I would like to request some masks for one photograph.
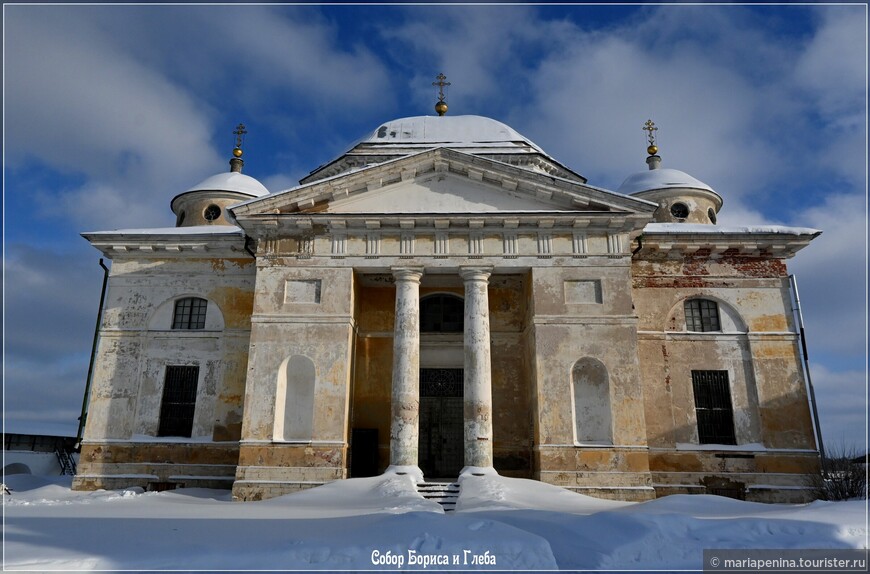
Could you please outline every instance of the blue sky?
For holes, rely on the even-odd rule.
[[[435,74],[448,75],[450,113],[486,115],[507,123],[595,185],[615,190],[627,175],[645,168],[644,120],[655,119],[663,166],[681,169],[712,186],[725,199],[721,225],[770,223],[821,228],[825,233],[788,263],[800,282],[812,365],[826,441],[864,445],[866,434],[867,11],[865,5],[767,6],[150,6],[4,6],[4,316],[5,420],[12,425],[65,423],[74,428],[84,386],[101,279],[99,253],[78,235],[81,231],[173,225],[170,198],[212,174],[226,170],[236,123],[246,123],[245,172],[275,191],[289,187],[315,167],[336,157],[388,119],[433,113]]]

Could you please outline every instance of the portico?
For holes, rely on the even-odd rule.
[[[492,445],[492,376],[488,292],[488,282],[491,272],[491,266],[461,267],[460,274],[464,283],[464,367],[463,396],[464,466],[491,467],[493,462]],[[420,320],[419,287],[424,268],[394,267],[392,271],[396,286],[393,369],[392,375],[390,446],[390,465],[418,467],[418,454],[420,414]]]
[[[627,288],[630,283],[630,239],[639,232],[656,206],[585,186],[578,175],[564,172],[562,180],[450,149],[436,148],[321,183],[315,179],[296,190],[233,208],[237,220],[257,243],[258,279],[251,341],[257,362],[249,373],[246,424],[257,433],[256,460],[277,459],[265,451],[281,452],[290,465],[270,469],[239,466],[235,490],[240,498],[268,483],[269,495],[333,478],[365,476],[393,467],[421,468],[427,478],[455,478],[463,467],[494,468],[498,473],[570,485],[595,482],[597,472],[626,467],[625,482],[644,496],[649,473],[638,456],[626,458],[607,444],[597,445],[597,460],[583,472],[564,473],[563,459],[576,456],[571,371],[578,358],[592,357],[606,365],[611,374],[604,393],[636,396],[637,363],[623,358],[637,343]],[[313,404],[294,407],[313,410],[311,439],[304,442],[268,434],[272,386],[269,365],[287,360],[289,340],[315,365]],[[627,423],[607,435],[634,449],[644,449],[642,400],[613,401],[613,419]],[[436,301],[451,307],[453,315],[439,326],[429,324]],[[623,348],[601,346],[599,333],[625,341]],[[248,433],[242,440],[240,460],[248,460]]]

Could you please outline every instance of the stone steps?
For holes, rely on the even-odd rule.
[[[450,512],[454,511],[460,492],[460,484],[451,482],[425,482],[417,484],[417,490],[425,499],[437,502],[443,507],[445,512]]]

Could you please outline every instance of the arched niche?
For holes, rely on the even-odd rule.
[[[315,392],[316,370],[314,362],[305,355],[292,355],[284,360],[281,364],[278,371],[275,405],[275,419],[273,436],[275,441],[310,441],[313,437],[314,404]]]
[[[600,361],[590,357],[585,357],[578,360],[572,368],[572,394],[574,411],[575,441],[579,443],[612,444],[613,438],[609,375],[606,366]]]
[[[744,333],[748,331],[746,324],[735,308],[729,303],[716,296],[703,293],[699,293],[682,298],[673,305],[669,311],[664,330],[671,332],[688,332],[686,324],[685,309],[685,301],[696,299],[704,299],[717,304],[721,330],[717,332],[728,333]]]
[[[207,300],[207,305],[205,321],[205,327],[200,331],[220,331],[224,329],[224,320],[222,312],[220,308],[216,303],[201,295],[196,293],[183,293],[172,297],[166,300],[159,305],[152,314],[148,322],[148,330],[171,330],[173,325],[173,319],[176,302],[182,299],[193,297]]]

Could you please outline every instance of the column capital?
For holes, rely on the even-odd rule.
[[[493,266],[461,266],[459,269],[459,275],[466,281],[488,281],[493,269]]]
[[[399,281],[408,281],[419,282],[424,272],[424,267],[415,267],[403,266],[401,267],[391,267],[391,271],[395,279]]]

